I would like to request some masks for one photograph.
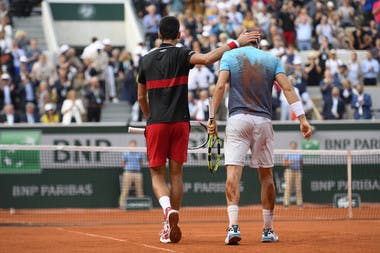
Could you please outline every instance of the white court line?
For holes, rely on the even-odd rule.
[[[116,238],[115,237],[105,236],[96,234],[88,233],[72,230],[65,229],[61,228],[57,228],[57,230],[78,234],[91,237],[99,238],[117,241],[122,242],[126,242],[134,244],[138,246],[142,246],[148,248],[164,251],[176,253],[181,253],[176,251],[164,248],[154,246],[146,244],[141,244],[128,241],[128,240]]]

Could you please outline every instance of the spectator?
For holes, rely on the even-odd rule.
[[[91,77],[89,85],[90,89],[88,94],[87,95],[88,104],[87,107],[87,118],[88,122],[100,122],[101,117],[101,113],[104,100],[104,95],[101,90],[99,86],[99,82],[97,78],[98,77]]]
[[[318,41],[321,45],[322,44],[322,40],[325,36],[327,39],[329,44],[332,44],[333,42],[333,35],[335,31],[335,28],[333,24],[329,23],[328,19],[326,15],[323,15],[320,22],[316,27],[316,33],[318,36]]]
[[[13,125],[14,123],[18,123],[20,122],[20,118],[18,114],[14,111],[14,106],[11,104],[6,104],[3,109],[3,113],[0,116],[0,123],[8,124],[9,125]]]
[[[333,76],[337,74],[339,70],[338,71],[338,66],[344,63],[337,57],[337,51],[335,49],[331,49],[333,50],[330,50],[329,57],[326,61],[325,64],[326,64],[326,68],[329,68],[330,71]]]
[[[85,111],[82,100],[77,98],[75,90],[71,90],[69,91],[68,91],[66,99],[63,102],[61,110],[62,115],[62,124],[67,125],[74,123],[81,124],[82,122],[82,116],[85,112]]]
[[[297,38],[297,44],[298,48],[300,51],[311,50],[312,46],[312,30],[313,32],[312,22],[311,18],[307,15],[307,12],[306,8],[302,8],[301,11],[300,15],[295,21],[296,30]]]
[[[352,21],[354,20],[354,8],[349,4],[351,4],[351,0],[344,0],[343,3],[343,5],[338,8],[338,13],[340,20],[340,27],[344,28],[348,27],[352,27],[354,25]]]
[[[144,15],[143,21],[143,25],[145,29],[146,33],[145,36],[147,43],[149,45],[149,49],[154,47],[154,42],[158,37],[158,26],[161,19],[161,15],[156,13],[156,6],[152,4],[147,7],[146,8],[147,13],[148,14]]]
[[[195,118],[198,121],[204,121],[208,119],[208,90],[201,90],[199,94],[199,100],[197,100],[196,105],[196,109],[193,109],[196,111]]]
[[[123,50],[120,55],[119,59],[120,63],[119,70],[119,77],[121,80],[122,85],[121,92],[121,100],[126,101],[131,105],[132,105],[136,102],[137,98],[137,86],[135,78],[136,76],[135,69],[131,54],[127,51]]]
[[[197,111],[196,108],[197,110],[196,103],[197,103],[192,92],[189,91],[188,94],[188,102],[189,108],[190,120],[194,120],[196,119],[195,116]]]
[[[335,87],[333,87],[331,92],[331,96],[329,97],[324,101],[322,115],[323,115],[323,119],[328,120],[334,120],[342,119],[345,111],[345,105],[343,101],[340,97],[340,93],[339,88]]]
[[[330,99],[332,89],[334,86],[333,81],[333,77],[330,70],[326,69],[324,73],[324,78],[321,82],[320,84],[320,88],[322,95],[323,101],[325,102],[329,97]]]
[[[188,80],[188,86],[189,91],[193,93],[194,97],[196,99],[200,97],[200,91],[204,90],[208,90],[209,85],[213,84],[214,82],[215,77],[213,73],[206,66],[200,65],[196,65],[189,71]]]
[[[40,114],[44,114],[45,112],[45,105],[51,102],[51,99],[49,87],[48,83],[46,81],[42,81],[39,86],[38,89],[38,107],[40,111]]]
[[[1,75],[0,88],[0,110],[2,110],[4,106],[8,104],[12,104],[15,105],[18,97],[15,84],[13,83],[9,74],[5,73]]]
[[[296,17],[294,8],[293,4],[290,0],[289,2],[283,4],[279,15],[279,19],[281,20],[281,26],[283,30],[283,36],[285,40],[287,46],[289,45],[293,45],[295,42],[295,24],[294,24]]]
[[[28,102],[25,107],[25,113],[21,114],[20,121],[20,122],[25,123],[32,124],[41,122],[40,121],[40,117],[38,113],[35,109],[35,104],[30,102]]]
[[[270,49],[270,53],[279,59],[281,59],[282,56],[286,54],[286,50],[284,46],[283,40],[282,40],[281,36],[277,35],[274,37],[273,38],[273,47],[274,48]]]
[[[322,75],[322,70],[320,66],[317,61],[318,53],[316,52],[310,52],[308,56],[308,61],[305,65],[305,72],[306,76],[307,86],[319,86]]]
[[[290,200],[292,189],[295,185],[296,203],[299,208],[303,208],[302,185],[302,178],[303,158],[301,154],[292,153],[290,154],[286,154],[284,155],[282,163],[285,168],[284,177],[285,181],[284,202],[284,208],[288,208],[291,203]],[[297,144],[294,140],[290,144],[290,150],[297,150]]]
[[[354,119],[358,120],[361,119],[371,119],[372,115],[371,116],[372,103],[372,99],[370,94],[364,93],[364,85],[360,84],[356,86],[356,88],[357,94],[354,94],[353,97],[351,105],[354,110]]]
[[[235,34],[233,27],[229,20],[229,18],[227,14],[224,14],[220,16],[219,24],[218,22],[214,27],[213,26],[212,32],[218,36],[220,36],[220,34],[226,34],[228,39],[233,39],[236,37]]]
[[[136,192],[136,197],[140,198],[143,197],[143,175],[141,171],[142,164],[143,160],[142,153],[140,152],[131,151],[129,152],[124,152],[122,155],[122,167],[123,171],[122,180],[122,186],[121,193],[119,199],[119,206],[123,211],[126,207],[126,199],[128,198],[130,189],[133,184]],[[128,147],[133,148],[137,146],[137,142],[135,140],[131,140]]]
[[[47,58],[45,54],[41,54],[39,57],[38,61],[34,63],[32,68],[31,75],[32,80],[36,83],[37,87],[41,81],[46,81],[51,86],[53,85],[55,80],[56,80],[57,76],[54,66],[49,62],[48,63]]]
[[[342,84],[342,88],[340,91],[340,97],[342,100],[345,106],[345,110],[344,119],[352,119],[353,117],[353,112],[351,106],[351,104],[353,96],[353,89],[352,89],[350,81],[347,79],[348,80],[344,80]]]
[[[348,75],[347,77],[348,79],[351,83],[353,87],[355,87],[360,83],[361,75],[361,67],[358,61],[357,52],[353,51],[351,53],[351,59],[348,65]],[[380,40],[379,41],[380,43]]]
[[[44,111],[45,111],[41,118],[41,122],[45,124],[55,124],[60,122],[60,118],[58,113],[55,112],[55,105],[51,103],[46,103],[44,107]]]
[[[379,62],[373,58],[372,53],[370,50],[367,50],[366,55],[366,59],[363,59],[362,63],[361,64],[361,69],[363,76],[363,84],[366,85],[376,85],[377,83],[377,76],[379,73]]]
[[[111,63],[112,57],[112,44],[111,40],[107,38],[103,40],[104,51],[108,56],[108,65],[105,70],[105,77],[106,87],[108,87],[110,101],[114,103],[118,103],[119,102],[118,98],[116,94],[116,86],[114,74],[114,68],[112,62]]]
[[[28,66],[28,70],[31,71],[33,64],[38,61],[39,57],[42,53],[42,50],[39,48],[37,39],[31,39],[30,42],[30,44],[26,51],[27,62]]]

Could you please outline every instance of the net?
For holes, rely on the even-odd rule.
[[[72,146],[46,146],[0,145],[0,225],[69,225],[155,223],[161,222],[162,212],[152,190],[145,148]],[[275,166],[272,171],[276,189],[276,200],[275,219],[286,221],[307,220],[368,219],[380,219],[380,150],[350,151],[310,150],[275,150]],[[207,168],[207,149],[189,151],[188,160],[184,168],[184,194],[181,212],[181,222],[225,222],[227,218],[225,202],[225,168],[221,165],[218,172],[211,176]],[[243,175],[240,187],[241,194],[239,220],[244,221],[259,221],[263,218],[260,203],[260,185],[256,171],[246,166],[243,171]],[[126,198],[120,199],[120,195],[123,185],[122,157],[124,152],[140,153],[142,157],[142,170],[143,196],[135,197],[139,190],[133,183]],[[293,159],[302,157],[303,165],[300,170],[292,169],[284,163],[284,159]],[[251,157],[247,154],[247,165]]]

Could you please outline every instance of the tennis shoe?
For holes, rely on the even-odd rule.
[[[273,229],[269,228],[264,228],[262,233],[262,237],[261,241],[264,242],[275,242],[279,241],[279,239],[277,235],[276,234]]]
[[[232,226],[227,228],[227,235],[225,239],[225,244],[228,245],[237,245],[240,240],[241,240],[240,229],[238,225],[232,225]]]
[[[176,243],[180,241],[181,239],[182,233],[180,227],[178,226],[179,218],[179,212],[169,207],[170,208],[167,208],[165,212],[165,216],[164,227],[161,232],[160,241],[163,243]]]

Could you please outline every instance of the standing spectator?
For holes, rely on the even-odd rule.
[[[218,23],[213,27],[212,32],[218,36],[219,36],[222,34],[226,34],[227,36],[227,38],[231,39],[235,38],[235,33],[232,25],[229,20],[229,18],[227,14],[222,14],[220,17],[219,23]]]
[[[281,36],[277,35],[274,37],[273,38],[273,47],[274,48],[270,49],[270,53],[279,59],[281,59],[282,56],[286,54],[286,50],[282,39]]]
[[[353,95],[353,89],[352,89],[350,81],[347,79],[348,80],[344,80],[342,84],[342,88],[340,91],[340,97],[342,100],[345,106],[344,120],[345,119],[352,119],[353,117],[353,112],[351,106]]]
[[[89,88],[89,92],[87,95],[88,104],[87,107],[87,121],[90,122],[100,122],[101,116],[101,112],[104,100],[104,95],[101,90],[99,86],[99,82],[97,78],[98,77],[93,77],[90,79]]]
[[[42,50],[39,48],[37,39],[31,39],[30,41],[30,45],[27,50],[26,53],[28,68],[29,72],[31,70],[34,63],[38,61],[40,55],[42,54]]]
[[[58,70],[59,74],[59,78],[54,82],[54,86],[52,88],[54,95],[53,99],[54,101],[57,105],[57,110],[60,111],[64,100],[66,99],[68,93],[72,88],[72,84],[71,80],[68,79],[67,69],[65,68],[61,68]]]
[[[105,70],[105,77],[106,87],[108,87],[110,101],[114,103],[118,103],[119,101],[116,94],[116,85],[115,81],[113,65],[111,61],[112,59],[112,43],[110,39],[107,38],[103,40],[104,51],[108,56],[108,65]]]
[[[333,76],[337,74],[339,72],[338,68],[340,67],[338,66],[344,63],[337,57],[337,52],[335,49],[331,49],[333,50],[330,50],[329,57],[326,61],[325,64],[326,64],[326,68],[328,68]]]
[[[366,85],[377,85],[377,77],[379,73],[379,62],[373,58],[371,50],[367,50],[366,53],[366,59],[363,59],[362,63],[361,64],[361,69],[363,76],[363,84]]]
[[[373,15],[372,12],[374,5],[374,4],[376,0],[361,0],[362,10],[362,18],[363,16],[362,26],[368,26],[370,21],[371,20],[373,19]]]
[[[195,65],[194,68],[189,71],[188,80],[189,92],[190,90],[193,94],[195,98],[199,98],[199,95],[200,91],[204,90],[208,90],[209,85],[213,84],[214,82],[215,77],[213,73],[206,66],[200,65]]]
[[[324,78],[321,82],[320,84],[320,88],[323,100],[324,101],[326,101],[331,95],[332,88],[334,87],[333,78],[333,77],[330,70],[328,69],[326,69],[324,73]]]
[[[20,122],[20,118],[18,113],[15,112],[14,107],[12,104],[6,104],[3,109],[3,113],[0,116],[0,123],[8,124],[9,125],[13,125]]]
[[[45,111],[44,110],[46,104],[51,102],[50,92],[48,83],[45,81],[41,81],[38,88],[37,98],[38,96],[38,105],[39,111],[42,115]]]
[[[199,98],[196,103],[196,107],[194,110],[196,111],[195,116],[195,120],[200,121],[204,121],[208,119],[208,105],[209,107],[208,100],[208,90],[201,90],[199,94]]]
[[[333,35],[335,31],[335,28],[333,24],[329,23],[328,19],[326,15],[323,15],[320,22],[316,27],[316,33],[318,37],[318,41],[321,45],[322,41],[322,38],[325,37],[327,38],[329,44],[332,44],[333,42]]]
[[[358,120],[359,119],[371,119],[372,115],[371,113],[372,105],[372,99],[370,94],[364,93],[364,85],[360,84],[356,86],[356,88],[357,94],[354,94],[353,97],[351,105],[354,110],[354,119]]]
[[[136,197],[140,198],[143,197],[143,175],[141,171],[142,164],[143,160],[142,153],[140,152],[131,151],[122,153],[122,167],[123,171],[122,180],[122,186],[121,193],[119,199],[119,205],[120,209],[126,209],[126,199],[128,198],[130,189],[133,184],[136,192]],[[137,146],[136,140],[131,140],[128,147],[133,148]]]
[[[375,22],[376,24],[377,34],[380,34],[380,1],[378,0],[376,0],[376,1],[373,5],[372,13],[374,17]]]
[[[197,109],[196,105],[197,101],[194,98],[194,97],[193,93],[189,91],[188,94],[188,102],[189,108],[190,120],[194,120],[196,119],[195,117],[197,110],[195,109]]]
[[[137,99],[136,94],[137,96],[137,86],[135,76],[135,69],[131,54],[127,50],[123,50],[120,54],[119,61],[120,63],[118,73],[119,71],[119,77],[121,81],[122,86],[121,89],[121,100],[126,101],[131,105],[135,103]]]
[[[0,110],[2,110],[5,105],[9,104],[16,105],[17,98],[20,98],[17,96],[16,87],[14,83],[13,83],[11,78],[9,74],[5,73],[1,75],[0,86]]]
[[[292,153],[290,154],[285,154],[283,158],[282,164],[285,168],[284,177],[285,181],[284,202],[284,207],[287,208],[290,204],[290,200],[292,189],[295,186],[296,199],[296,203],[299,208],[303,207],[302,184],[302,177],[303,159],[301,154]],[[297,150],[297,144],[294,140],[290,144],[290,150]]]
[[[281,26],[283,30],[283,36],[286,42],[286,45],[293,45],[295,41],[295,25],[294,25],[296,17],[295,14],[294,7],[291,1],[288,2],[283,4],[280,12],[279,17],[281,21]]]
[[[146,32],[145,37],[150,49],[154,47],[154,42],[158,37],[158,31],[159,23],[161,19],[161,15],[156,13],[156,6],[152,4],[146,7],[147,14],[145,15],[144,16],[143,21],[143,25],[145,29]]]
[[[45,111],[41,118],[41,122],[45,124],[55,124],[60,122],[60,118],[58,113],[55,112],[55,105],[51,103],[46,103],[44,107],[44,111]]]
[[[307,14],[306,8],[302,8],[300,16],[295,20],[297,43],[298,48],[300,51],[311,50],[312,46],[312,33],[313,29],[312,25],[312,21],[310,17]]]
[[[351,59],[347,67],[348,69],[348,75],[347,77],[353,87],[355,87],[360,83],[361,75],[361,67],[358,61],[357,53],[356,51],[352,51],[351,54]],[[380,40],[379,41],[380,43]]]
[[[330,51],[330,45],[327,37],[323,37],[318,52],[319,65],[321,68],[323,74],[326,68],[326,62],[329,57]]]
[[[243,14],[239,11],[237,10],[237,6],[235,5],[231,5],[231,8],[227,14],[234,30],[236,31],[236,29],[242,26],[243,20]]]
[[[56,71],[54,67],[51,63],[47,61],[47,58],[45,54],[41,54],[39,57],[38,61],[34,63],[32,68],[31,75],[32,80],[36,83],[37,87],[41,81],[47,81],[50,86],[52,86],[57,77]]]
[[[143,56],[147,53],[148,53],[148,49],[144,43],[145,42],[140,42],[136,47],[133,53],[133,61],[136,68],[138,68]]]
[[[306,76],[307,86],[319,86],[322,75],[322,70],[320,66],[317,61],[318,60],[317,58],[318,56],[316,52],[311,52],[308,56],[308,61],[305,65],[305,72]]]
[[[75,90],[71,90],[67,92],[67,97],[63,102],[61,110],[62,115],[62,124],[67,125],[71,124],[72,123],[81,124],[82,122],[82,116],[85,112],[85,111],[82,100],[77,98]]]
[[[352,21],[354,20],[354,8],[349,4],[351,4],[351,0],[344,0],[343,3],[343,5],[338,8],[338,15],[340,19],[340,27],[344,28],[348,27],[352,27],[354,25]]]
[[[21,122],[30,124],[39,123],[40,121],[40,117],[38,113],[35,109],[35,104],[30,102],[28,102],[25,107],[25,113],[21,114],[20,121]]]
[[[328,120],[335,120],[342,119],[345,111],[345,107],[344,103],[340,97],[340,93],[339,88],[335,87],[333,87],[331,92],[331,96],[329,97],[324,101],[322,115],[323,115],[323,119]]]

